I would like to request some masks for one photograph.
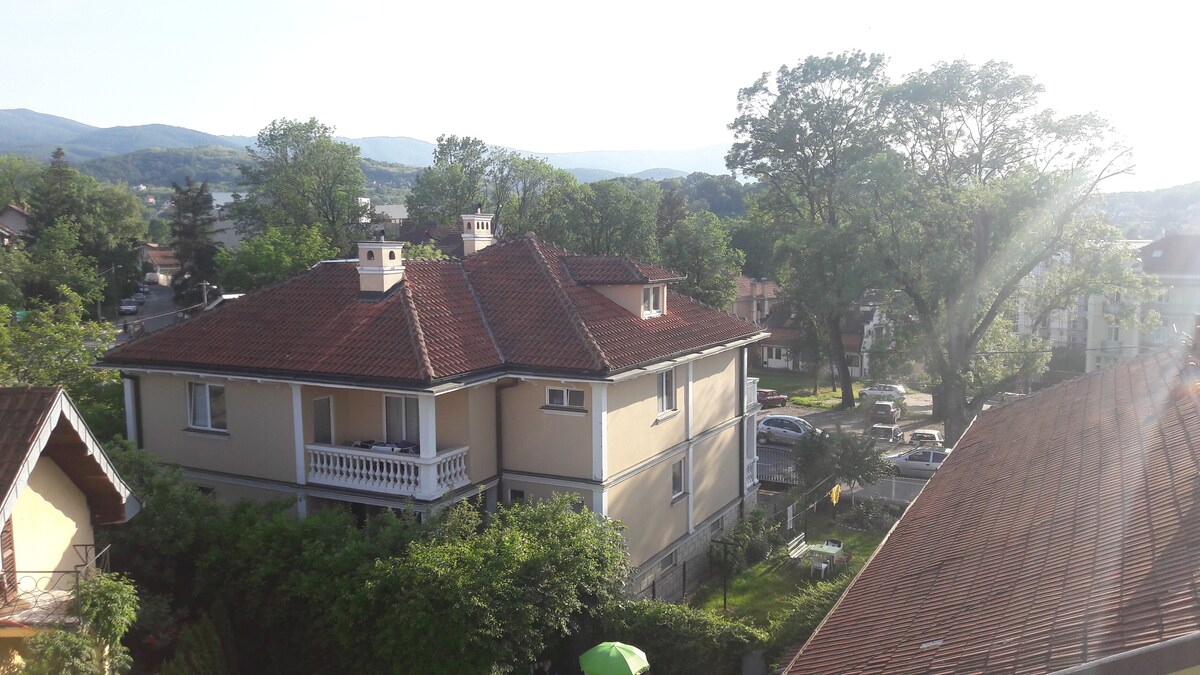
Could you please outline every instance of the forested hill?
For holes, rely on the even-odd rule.
[[[15,154],[48,159],[56,147],[62,147],[73,161],[78,162],[134,152],[150,148],[191,148],[211,146],[239,149],[243,147],[221,137],[185,128],[157,124],[123,127],[99,128],[62,118],[23,109],[0,110],[0,154]]]
[[[1146,192],[1124,192],[1103,195],[1104,207],[1107,216],[1128,238],[1141,239],[1156,239],[1164,234],[1181,233],[1200,234],[1200,181],[1174,187]]]

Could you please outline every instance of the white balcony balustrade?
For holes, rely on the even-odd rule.
[[[745,410],[748,411],[757,404],[757,386],[760,378],[755,378],[747,377],[745,380]]]
[[[383,494],[429,500],[438,499],[451,491],[469,484],[466,459],[469,448],[465,446],[440,451],[432,457],[383,450],[361,449],[325,444],[308,444],[307,449],[307,479],[309,483],[347,488]]]

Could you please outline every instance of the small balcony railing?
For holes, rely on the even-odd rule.
[[[0,589],[0,618],[33,627],[60,625],[78,625],[81,621],[79,610],[79,594],[80,582],[108,569],[108,547],[97,553],[94,544],[73,545],[82,562],[70,570],[28,571],[17,570],[3,575],[3,583]]]
[[[745,380],[745,409],[748,411],[758,404],[757,395],[757,386],[760,378],[755,378],[747,377]]]
[[[469,484],[470,480],[467,471],[467,454],[470,448],[466,446],[439,451],[434,457],[422,457],[416,454],[321,444],[306,445],[308,458],[307,479],[310,483],[340,487],[396,496],[430,500],[438,499],[451,491]]]

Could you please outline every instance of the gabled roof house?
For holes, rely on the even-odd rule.
[[[529,235],[493,243],[490,214],[463,215],[462,236],[467,256],[460,260],[404,260],[402,241],[361,242],[358,260],[322,262],[299,276],[110,351],[101,363],[124,374],[129,436],[165,461],[182,465],[190,478],[221,493],[244,498],[293,498],[300,512],[343,504],[357,511],[410,506],[422,512],[482,493],[485,504],[574,492],[594,511],[625,520],[632,562],[653,575],[699,550],[756,497],[754,417],[757,406],[753,380],[746,378],[746,349],[762,336],[758,328],[667,289],[678,274],[629,258],[579,256]]]
[[[982,413],[808,642],[787,664],[786,673],[1153,673],[1196,672],[1200,665],[1200,362],[1195,355],[1165,349],[1068,382]]]
[[[0,662],[10,663],[15,639],[27,637],[35,632],[78,621],[72,603],[79,578],[95,570],[98,562],[92,525],[124,522],[140,510],[140,503],[119,476],[63,389],[59,387],[0,387],[0,600]]]

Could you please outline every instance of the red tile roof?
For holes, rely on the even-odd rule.
[[[1182,368],[1179,356],[1163,351],[1085,376],[981,414],[800,654],[788,666],[786,673],[897,673],[976,672],[1041,673],[1071,667],[1200,631],[1200,385],[1200,368]]]
[[[288,281],[231,302],[172,327],[112,349],[103,360],[108,365],[175,368],[213,372],[269,374],[337,380],[371,380],[416,383],[505,368],[601,375],[759,334],[758,328],[683,296],[669,292],[664,316],[642,320],[574,279],[567,268],[577,256],[530,236],[499,242],[464,260],[408,260],[401,288],[378,302],[360,302],[358,273],[353,262],[326,262]]]
[[[685,276],[673,271],[623,256],[586,256],[568,255],[563,257],[563,263],[574,282],[585,285],[604,285],[643,284],[683,280]]]
[[[780,292],[780,287],[778,283],[774,281],[760,281],[742,275],[738,277],[737,299],[741,299],[765,297],[769,299],[778,297]]]
[[[14,484],[37,433],[42,426],[60,390],[56,387],[35,387],[15,388],[0,388],[0,494],[6,493]]]
[[[162,269],[176,269],[180,268],[180,264],[177,259],[173,250],[147,250],[146,253],[154,265]]]

